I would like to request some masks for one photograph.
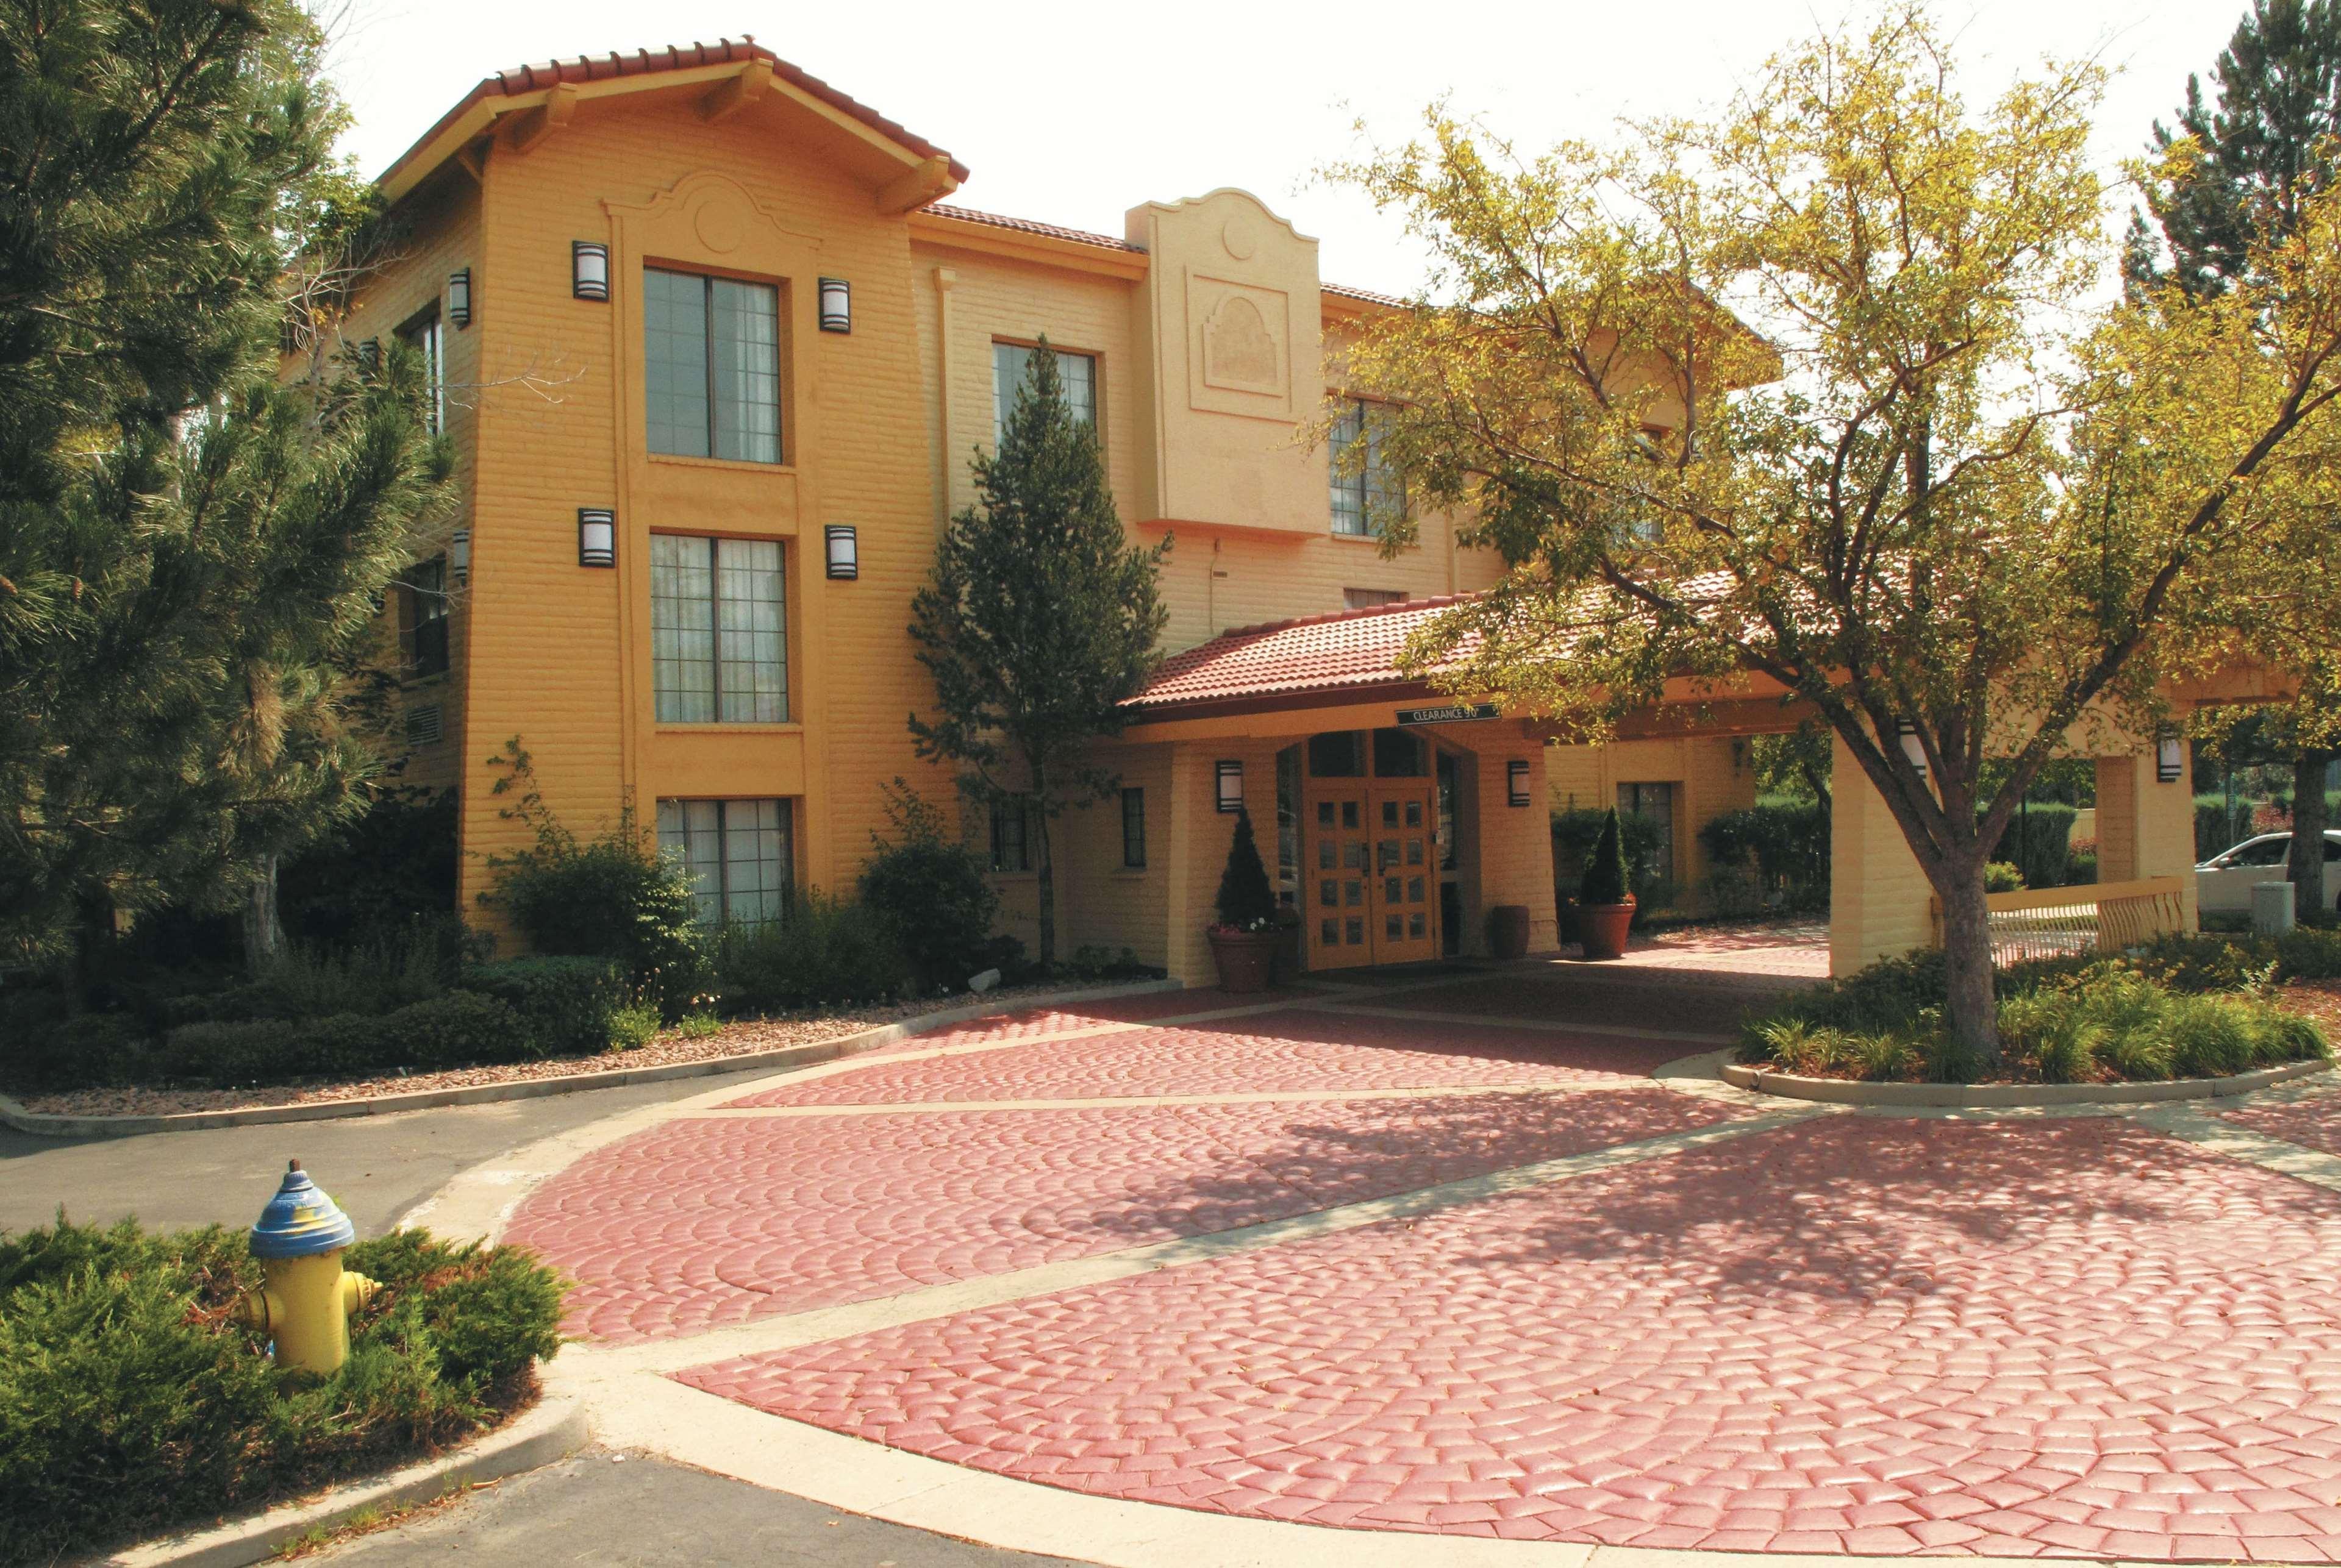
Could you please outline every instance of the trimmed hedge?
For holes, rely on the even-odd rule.
[[[716,942],[716,978],[725,1007],[732,1011],[776,1011],[892,999],[911,981],[911,968],[899,945],[893,921],[865,903],[840,901],[814,888],[797,898],[783,921],[726,927]]]
[[[0,1564],[33,1563],[249,1506],[424,1454],[466,1436],[523,1404],[533,1391],[533,1364],[556,1353],[563,1282],[522,1250],[453,1246],[413,1231],[352,1246],[344,1262],[386,1287],[353,1322],[351,1359],[327,1380],[278,1372],[266,1354],[264,1335],[232,1321],[233,1302],[260,1279],[242,1236],[217,1227],[147,1236],[127,1219],[109,1229],[66,1225],[0,1238]]]
[[[458,983],[463,991],[479,993],[503,1002],[518,1015],[530,1038],[533,1056],[543,1057],[584,1054],[609,1048],[617,1037],[629,1000],[623,966],[615,960],[586,957],[525,957],[482,966],[463,972]]]

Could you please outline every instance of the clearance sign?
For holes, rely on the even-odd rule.
[[[1493,703],[1474,705],[1456,705],[1399,710],[1396,713],[1397,726],[1409,727],[1488,720],[1499,718],[1499,710]]]

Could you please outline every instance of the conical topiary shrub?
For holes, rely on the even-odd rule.
[[[1607,811],[1599,838],[1586,863],[1578,894],[1579,902],[1585,906],[1615,905],[1626,902],[1630,893],[1629,868],[1622,844],[1622,837],[1618,810],[1613,807]]]
[[[1275,894],[1257,847],[1252,826],[1248,811],[1239,811],[1231,844],[1216,898],[1216,908],[1220,926],[1242,931],[1260,931],[1271,926],[1276,909]]]

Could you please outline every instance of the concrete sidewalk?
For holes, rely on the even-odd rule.
[[[359,1568],[392,1568],[444,1562],[456,1555],[481,1568],[549,1568],[550,1564],[605,1564],[637,1568],[755,1566],[762,1568],[1052,1568],[1068,1561],[995,1549],[836,1511],[802,1499],[642,1454],[620,1455],[597,1448],[414,1516],[409,1523],[334,1547],[323,1559]]]

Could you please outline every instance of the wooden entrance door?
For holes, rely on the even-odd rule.
[[[1435,789],[1430,780],[1377,781],[1313,780],[1309,787],[1303,830],[1309,842],[1305,928],[1311,971],[1430,959],[1439,952]]]

